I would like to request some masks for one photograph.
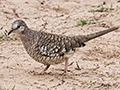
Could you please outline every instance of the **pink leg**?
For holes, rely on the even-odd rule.
[[[51,66],[49,65],[48,64],[45,68],[40,74],[44,74],[46,70]]]
[[[34,75],[43,75],[45,72],[50,66],[51,65],[47,65],[43,71],[39,73],[34,73]]]
[[[67,73],[68,65],[68,59],[66,59],[65,62],[65,66],[64,73]]]
[[[74,62],[72,62],[67,66],[71,66]]]

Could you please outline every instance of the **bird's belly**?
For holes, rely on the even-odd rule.
[[[70,58],[74,53],[74,52],[75,51],[71,50],[68,52],[66,54],[65,52],[63,56],[50,56],[52,57],[48,56],[44,56],[37,52],[39,50],[35,50],[35,52],[33,48],[32,50],[31,48],[27,50],[28,54],[36,61],[45,65],[52,65],[59,64],[65,61],[66,58]],[[34,52],[34,53],[33,54],[33,52]]]
[[[42,56],[34,59],[36,60],[36,61],[44,64],[45,65],[52,65],[59,64],[65,61],[66,60],[62,57],[56,58],[58,57],[50,57]]]
[[[67,57],[67,59],[71,57],[73,54],[74,53],[66,53],[65,55],[60,57],[61,56],[55,57],[50,57],[39,55],[41,54],[33,55],[29,54],[34,60],[45,65],[52,65],[59,64],[65,61],[66,59]]]
[[[27,49],[29,50],[26,50],[29,55],[30,56],[36,61],[45,65],[53,65],[61,63],[65,61],[64,57],[62,56],[56,56],[50,57],[44,56],[40,54],[37,53],[37,51],[29,51],[32,49]],[[33,54],[33,52],[34,52],[34,53]]]

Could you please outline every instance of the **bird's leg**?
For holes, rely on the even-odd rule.
[[[72,62],[67,66],[71,66],[74,62]]]
[[[46,70],[51,66],[49,65],[48,64],[45,68],[46,69],[42,69],[44,70],[39,74],[44,74]]]
[[[34,73],[34,75],[43,75],[45,72],[50,66],[51,65],[47,65],[43,70],[42,72],[38,73]]]
[[[65,66],[64,73],[67,73],[68,65],[68,57],[65,61]]]

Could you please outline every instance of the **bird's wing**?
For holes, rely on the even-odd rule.
[[[37,45],[36,47],[38,48],[35,48],[39,50],[36,50],[40,52],[38,53],[42,55],[42,56],[53,57],[62,57],[67,54],[68,55],[70,53],[74,54],[73,53],[76,47],[77,48],[82,46],[83,45],[84,47],[84,43],[80,43],[82,42],[76,40],[75,37],[71,37],[58,35],[48,33],[42,32],[42,35],[40,36],[36,45]]]
[[[43,32],[42,31],[41,35],[38,40],[36,46],[37,51],[39,51],[39,54],[43,56],[52,57],[60,57],[65,56],[63,55],[67,52],[66,51],[65,45],[60,35],[57,35]]]

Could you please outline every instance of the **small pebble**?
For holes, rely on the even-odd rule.
[[[34,84],[39,84],[36,82],[34,82]]]

